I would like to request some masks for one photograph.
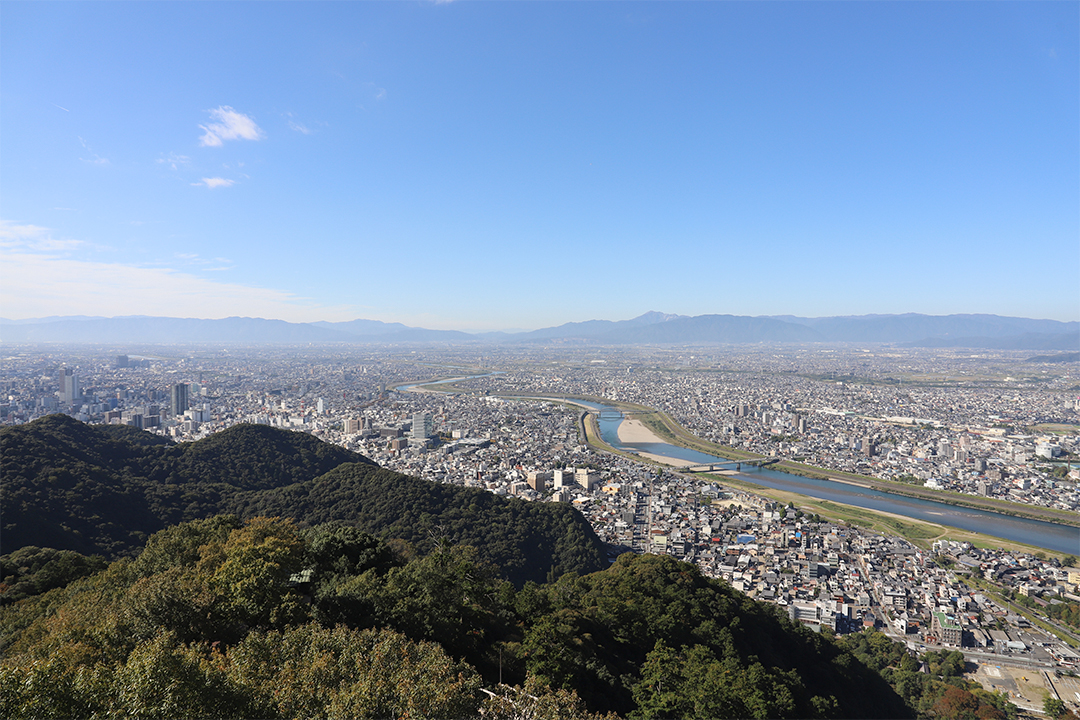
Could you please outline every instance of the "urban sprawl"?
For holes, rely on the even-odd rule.
[[[1080,633],[1044,612],[1052,604],[1080,602],[1080,569],[1075,557],[970,542],[928,537],[920,544],[831,520],[718,475],[694,475],[628,454],[609,452],[586,443],[584,408],[572,404],[572,397],[629,404],[660,410],[694,436],[743,453],[789,459],[817,468],[1074,512],[1080,511],[1080,374],[1078,364],[1013,352],[932,351],[886,347],[789,346],[715,349],[434,347],[150,348],[7,347],[0,410],[2,424],[20,424],[59,411],[90,423],[123,423],[187,442],[239,423],[259,423],[307,433],[363,454],[386,468],[438,482],[477,487],[529,501],[573,503],[614,551],[668,553],[760,600],[781,604],[795,620],[842,634],[873,626],[915,648],[961,648],[987,689],[1004,690],[1023,709],[1041,710],[1041,700],[1014,677],[1019,672],[1044,676],[1043,691],[1075,707],[1080,703],[1080,683],[1068,675],[1080,665]]]

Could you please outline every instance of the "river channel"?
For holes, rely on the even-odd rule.
[[[737,473],[739,479],[765,487],[877,511],[886,512],[1013,541],[1053,551],[1073,554],[1080,553],[1080,528],[913,498],[842,482],[809,478],[764,468],[755,468]],[[642,443],[623,443],[618,436],[619,426],[624,420],[619,409],[598,404],[575,400],[576,404],[598,411],[598,424],[602,439],[611,446],[625,451],[654,454],[684,460],[689,464],[706,464],[727,461],[722,458],[662,442]]]
[[[815,479],[763,468],[754,468],[736,474],[739,479],[764,487],[881,512],[885,512],[1000,538],[1056,552],[1080,554],[1080,528],[914,498],[837,481]],[[619,425],[624,421],[621,411],[613,407],[581,400],[572,400],[576,404],[597,412],[599,429],[602,439],[611,446],[624,451],[653,454],[687,461],[688,465],[728,462],[723,458],[662,442],[640,443],[623,443],[618,436]],[[397,386],[399,391],[420,387],[490,376],[495,372]],[[521,398],[551,401],[555,398]]]

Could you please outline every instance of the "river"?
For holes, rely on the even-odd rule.
[[[814,479],[762,467],[738,473],[740,479],[760,486],[877,511],[885,512],[987,535],[1061,553],[1080,554],[1080,528],[914,498],[837,481]],[[631,452],[646,453],[684,460],[689,464],[708,464],[727,459],[662,442],[624,443],[618,437],[619,426],[624,420],[618,408],[581,400],[572,400],[576,404],[597,411],[599,430],[604,441],[613,447]],[[448,383],[500,374],[494,372],[397,386],[397,390],[410,390],[416,387]],[[559,401],[555,398],[520,397],[526,399]]]
[[[765,468],[739,472],[739,479],[765,487],[878,511],[886,512],[1022,543],[1052,551],[1074,554],[1080,553],[1080,528],[914,498],[837,481],[808,478]],[[638,443],[623,443],[617,435],[623,419],[616,408],[575,400],[574,402],[598,411],[609,411],[610,415],[598,415],[599,430],[604,441],[613,447],[633,452],[654,454],[684,460],[689,464],[708,464],[726,459],[662,442]]]

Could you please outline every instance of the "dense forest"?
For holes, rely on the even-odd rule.
[[[173,526],[152,536],[141,554],[47,591],[4,606],[0,612],[4,659],[0,667],[0,716],[9,717],[54,716],[225,717],[463,717],[485,710],[496,716],[517,716],[522,702],[538,703],[558,715],[609,712],[640,717],[904,717],[910,709],[879,675],[831,639],[791,625],[784,616],[700,575],[694,567],[666,557],[625,555],[610,569],[582,576],[567,574],[554,583],[528,583],[520,590],[499,577],[469,547],[442,545],[418,555],[405,543],[385,541],[348,525],[332,523],[301,530],[289,519],[218,517]]]
[[[143,552],[96,570],[55,554],[26,552],[20,561],[63,564],[47,574],[57,586],[0,607],[0,717],[252,717],[455,718],[480,715],[497,718],[585,718],[603,715],[636,718],[878,718],[901,717],[1015,719],[1016,709],[1002,695],[983,692],[963,680],[964,658],[957,652],[929,653],[918,659],[880,633],[869,631],[837,639],[794,625],[776,607],[758,603],[670,557],[626,554],[607,570],[514,588],[466,546],[440,545],[421,555],[405,542],[380,538],[337,522],[302,529],[288,519],[217,517],[176,525],[151,536]]]
[[[476,547],[480,558],[518,586],[529,580],[540,581],[568,572],[588,573],[606,566],[606,550],[579,512],[560,504],[537,504],[497,496],[479,489],[442,485],[384,470],[362,456],[305,434],[256,425],[238,425],[197,442],[178,444],[126,426],[90,426],[58,413],[25,425],[0,428],[0,488],[3,546],[6,553],[27,546],[65,550],[112,559],[137,552],[151,534],[177,523],[229,513],[245,518],[261,515],[294,518],[302,527],[338,519],[377,535],[405,539],[423,553],[442,542]]]

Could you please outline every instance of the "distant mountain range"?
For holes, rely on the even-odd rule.
[[[939,316],[915,314],[826,317],[705,315],[693,317],[653,312],[625,321],[591,320],[525,332],[468,333],[450,330],[434,330],[364,319],[342,322],[291,323],[279,320],[233,317],[215,320],[134,316],[110,318],[78,316],[13,321],[0,318],[0,343],[228,343],[251,344],[337,343],[464,343],[645,345],[668,344],[691,345],[713,344],[846,342],[902,344],[911,347],[959,347],[1048,351],[1074,351],[1080,349],[1080,323],[974,314]]]

